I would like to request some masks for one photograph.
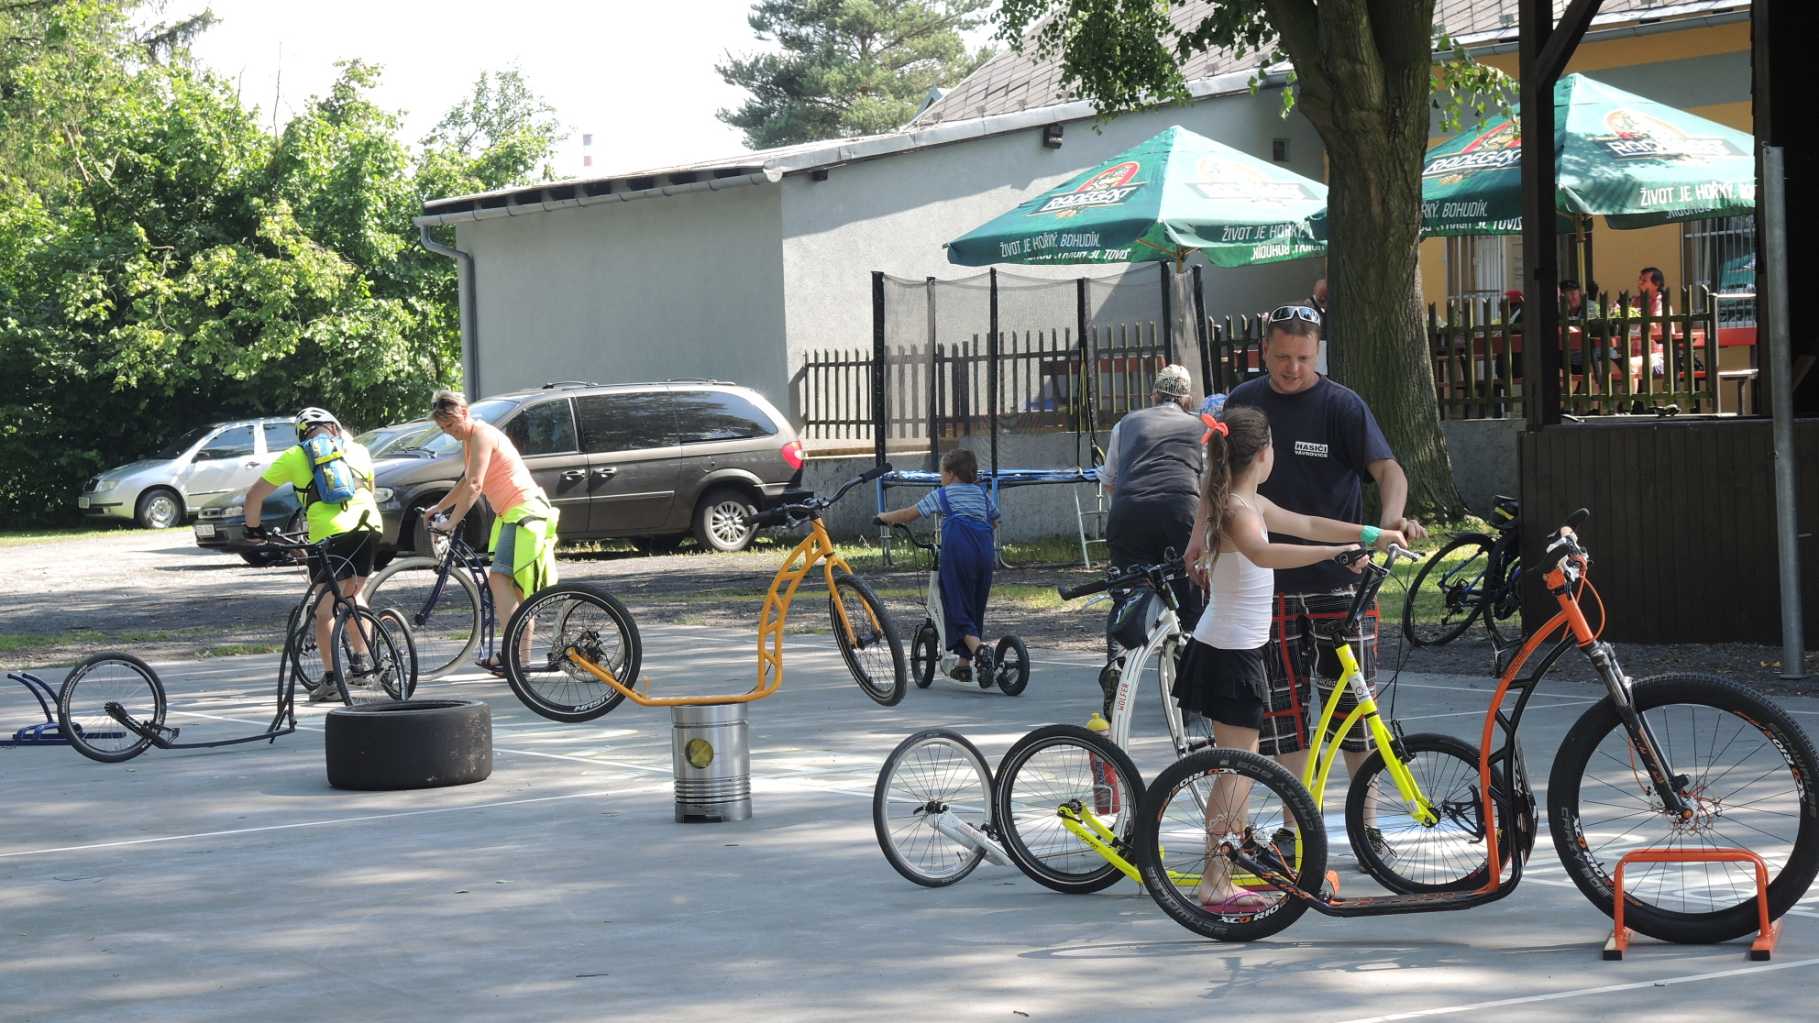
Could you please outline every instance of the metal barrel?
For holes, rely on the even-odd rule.
[[[675,780],[675,821],[682,823],[737,821],[751,818],[749,737],[745,703],[673,706],[672,757]]]

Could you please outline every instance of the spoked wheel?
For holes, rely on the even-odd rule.
[[[1633,701],[1677,778],[1676,787],[1692,811],[1690,819],[1668,816],[1609,699],[1594,705],[1570,728],[1556,756],[1547,791],[1550,825],[1559,857],[1581,892],[1608,915],[1613,912],[1613,876],[1620,857],[1636,849],[1694,853],[1722,847],[1747,848],[1767,863],[1770,917],[1780,917],[1806,893],[1819,868],[1819,759],[1809,738],[1787,712],[1746,686],[1711,676],[1677,673],[1641,680],[1633,684]],[[1757,929],[1754,866],[1732,862],[1635,863],[1625,868],[1625,925],[1663,941],[1702,943],[1727,941]]]
[[[1512,552],[1509,562],[1505,567],[1503,588],[1495,600],[1485,606],[1483,619],[1495,642],[1501,647],[1511,646],[1521,640],[1520,605],[1520,558]]]
[[[1249,941],[1271,936],[1291,924],[1307,910],[1306,902],[1239,868],[1228,853],[1240,850],[1252,860],[1275,868],[1306,892],[1318,892],[1324,880],[1328,843],[1321,814],[1302,784],[1282,766],[1244,749],[1214,748],[1180,759],[1151,782],[1144,800],[1135,837],[1145,887],[1168,916],[1198,934],[1221,941]]]
[[[395,608],[409,624],[420,661],[420,681],[433,680],[466,663],[478,643],[482,629],[482,597],[469,573],[461,567],[451,571],[432,604],[431,600],[439,575],[439,562],[429,557],[399,558],[370,578],[365,590],[367,602],[376,612]]]
[[[1021,694],[1027,686],[1030,675],[1030,665],[1028,652],[1024,643],[1019,637],[1006,635],[1000,639],[995,647],[994,669],[996,685],[1007,695],[1016,696]]]
[[[409,699],[414,692],[416,681],[411,674],[414,661],[407,645],[394,631],[401,623],[388,630],[377,614],[367,608],[357,607],[338,618],[331,635],[332,655],[336,684],[342,701],[349,706]]]
[[[406,672],[398,678],[386,680],[383,685],[391,699],[402,701],[411,699],[415,694],[416,684],[420,679],[419,669],[420,661],[412,631],[404,615],[394,609],[385,609],[378,612],[379,623],[397,648],[405,655]]]
[[[301,607],[293,607],[287,620],[287,641],[283,657],[285,669],[291,676],[295,691],[311,692],[323,679],[328,669],[316,639],[313,617],[304,614]]]
[[[1482,610],[1485,587],[1492,581],[1485,578],[1493,539],[1483,534],[1463,534],[1426,559],[1409,589],[1403,612],[1403,632],[1411,646],[1443,645],[1464,633]]]
[[[912,676],[917,687],[925,689],[931,685],[940,663],[939,635],[934,625],[925,621],[917,630],[912,642],[911,657]]]
[[[587,585],[562,585],[542,590],[518,608],[507,625],[502,642],[508,682],[519,699],[535,713],[555,721],[570,722],[590,721],[611,711],[623,701],[624,695],[583,667],[582,660],[595,665],[628,689],[636,686],[642,655],[641,638],[630,613],[619,601],[601,588]]]
[[[867,696],[883,706],[892,706],[901,701],[907,689],[905,665],[901,642],[882,603],[862,581],[847,573],[835,573],[830,594],[830,616],[837,645],[850,671]]]
[[[133,759],[151,745],[149,739],[125,727],[109,710],[111,704],[130,719],[153,727],[163,727],[166,711],[166,695],[156,673],[139,658],[123,653],[101,653],[86,658],[72,669],[62,684],[58,701],[58,719],[61,732],[78,752],[99,762],[112,763]]]
[[[968,823],[990,838],[992,773],[976,747],[962,735],[947,729],[929,729],[909,736],[889,755],[881,770],[874,790],[873,819],[876,836],[887,860],[906,879],[929,888],[950,885],[969,875],[985,855],[981,847],[958,841],[938,829],[934,823],[944,815]]]
[[[1346,805],[1345,822],[1351,845],[1360,867],[1390,891],[1400,894],[1473,890],[1489,881],[1488,854],[1477,750],[1467,742],[1445,735],[1425,733],[1406,736],[1400,744],[1403,759],[1425,803],[1420,808],[1403,799],[1380,751],[1374,751],[1353,777]],[[1507,864],[1513,848],[1506,830],[1498,835],[1499,861]],[[1503,790],[1500,772],[1493,772],[1493,788]]]
[[[1009,749],[1000,765],[994,795],[994,815],[1009,856],[1027,876],[1050,889],[1071,895],[1098,892],[1116,883],[1123,873],[1069,828],[1066,814],[1074,816],[1128,861],[1131,857],[1129,842],[1144,787],[1138,771],[1123,749],[1085,729],[1070,725],[1050,725],[1027,734]]]

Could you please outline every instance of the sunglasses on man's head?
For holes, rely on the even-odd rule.
[[[1276,308],[1269,317],[1269,324],[1275,324],[1287,322],[1293,320],[1300,320],[1318,325],[1322,322],[1320,314],[1313,308],[1303,305],[1285,305]]]

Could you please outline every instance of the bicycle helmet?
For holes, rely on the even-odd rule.
[[[321,408],[312,406],[302,409],[293,419],[293,424],[300,436],[315,426],[324,425],[332,425],[340,429],[339,421],[329,412]]]

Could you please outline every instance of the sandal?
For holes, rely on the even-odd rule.
[[[487,655],[489,656],[476,658],[474,662],[476,667],[496,678],[505,678],[507,673],[501,659],[496,655]]]

